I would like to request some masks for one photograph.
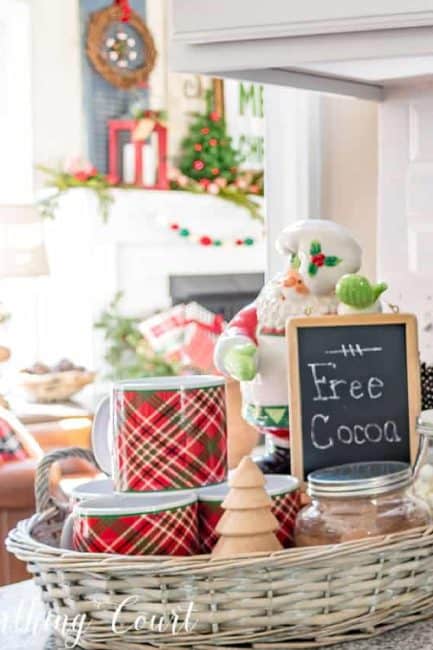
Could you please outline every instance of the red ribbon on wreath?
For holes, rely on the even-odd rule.
[[[121,11],[121,21],[124,22],[128,22],[131,16],[131,14],[132,10],[128,0],[115,0],[115,5],[120,7]]]

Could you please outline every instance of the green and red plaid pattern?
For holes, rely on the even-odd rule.
[[[299,489],[294,491],[272,496],[273,503],[272,512],[279,522],[279,527],[275,534],[285,549],[294,545],[294,529],[296,517],[301,507],[301,497]]]
[[[225,398],[225,386],[174,390],[140,391],[136,390],[118,391],[115,396],[116,446],[116,488],[120,491],[154,491],[172,489],[189,489],[223,482],[227,474],[227,452]]]
[[[278,521],[279,525],[276,535],[279,540],[285,548],[293,546],[293,539],[294,527],[297,514],[301,506],[301,499],[299,490],[294,491],[272,496],[273,504],[271,510]],[[216,527],[224,511],[222,507],[222,497],[221,501],[214,500],[210,501],[199,500],[198,505],[198,518],[201,553],[211,553],[218,539],[216,532]]]
[[[201,553],[211,553],[218,539],[218,535],[216,533],[216,527],[224,511],[222,510],[221,501],[203,501],[199,500],[198,505],[198,526],[199,532]]]
[[[197,554],[199,550],[197,522],[197,503],[192,503],[185,506],[169,510],[151,513],[107,516],[93,516],[81,515],[77,516],[74,522],[73,537],[73,545],[74,549],[81,552],[98,553],[109,553],[127,555],[151,555],[184,556]]]

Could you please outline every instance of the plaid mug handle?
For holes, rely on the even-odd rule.
[[[92,451],[90,450],[77,447],[73,447],[54,451],[46,455],[39,463],[36,470],[35,485],[35,489],[36,509],[38,513],[44,512],[54,506],[58,510],[66,510],[64,503],[50,494],[50,474],[52,465],[61,460],[71,458],[80,458],[92,463],[95,467],[99,469]],[[65,503],[68,501],[65,495]]]

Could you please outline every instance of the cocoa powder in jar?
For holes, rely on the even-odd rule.
[[[431,517],[428,509],[424,503],[409,493],[410,476],[406,472],[406,479],[401,481],[401,487],[397,487],[399,481],[392,478],[380,485],[380,481],[366,479],[365,486],[361,479],[354,485],[348,485],[344,493],[344,486],[335,481],[332,485],[324,487],[312,486],[309,480],[309,491],[312,497],[312,502],[298,513],[295,529],[295,546],[310,546],[334,544],[366,538],[394,533],[413,528],[425,526],[431,523]],[[354,497],[356,492],[364,494]],[[356,469],[364,464],[358,463]],[[376,495],[375,491],[384,490]]]

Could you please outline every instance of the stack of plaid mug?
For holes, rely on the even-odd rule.
[[[63,529],[62,546],[83,552],[146,555],[191,555],[210,552],[217,541],[215,528],[222,513],[222,503],[228,491],[227,438],[224,378],[209,375],[154,378],[114,383],[111,394],[100,404],[95,415],[92,437],[93,450],[99,466],[110,478],[94,481],[79,487],[73,493],[74,508]],[[273,502],[273,511],[279,522],[278,537],[284,546],[291,546],[294,521],[300,506],[300,497],[296,480],[288,476],[267,476],[267,487]]]

